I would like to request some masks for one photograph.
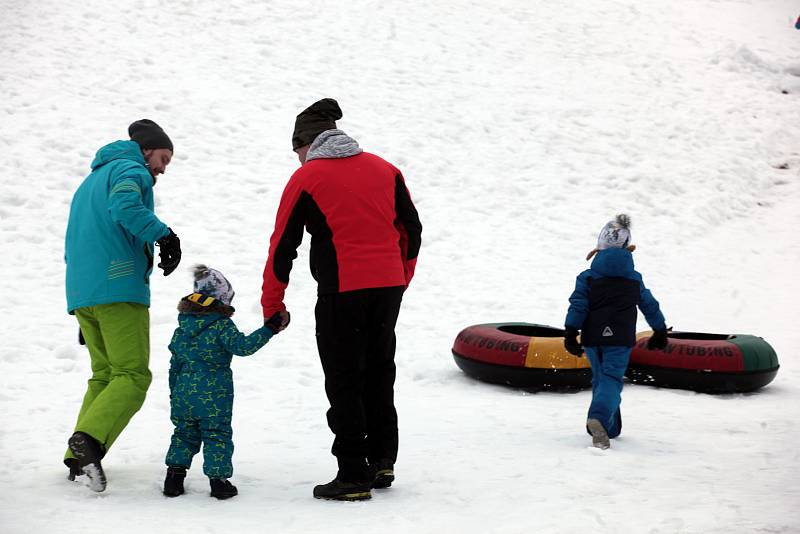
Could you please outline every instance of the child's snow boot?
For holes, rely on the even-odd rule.
[[[593,418],[587,419],[586,427],[592,438],[593,446],[604,450],[610,447],[609,437],[607,432],[600,421]]]
[[[90,489],[96,492],[103,492],[106,488],[106,477],[100,461],[104,455],[102,447],[99,442],[89,435],[83,432],[75,432],[68,440],[69,447],[75,457],[78,460],[81,471],[86,474],[89,479],[89,485]]]
[[[176,497],[184,494],[184,480],[186,476],[186,469],[181,467],[173,467],[169,466],[164,483],[163,495],[170,497]]]
[[[348,482],[342,481],[337,478],[328,483],[315,486],[313,493],[314,497],[320,499],[351,501],[355,501],[371,499],[371,493],[372,481],[358,482]]]
[[[236,496],[238,492],[237,488],[226,479],[214,479],[210,479],[211,496],[221,500],[230,498]]]
[[[393,462],[389,459],[381,459],[369,466],[372,474],[372,481],[371,488],[389,488],[394,480]]]

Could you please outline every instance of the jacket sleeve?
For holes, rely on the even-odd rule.
[[[640,293],[640,297],[639,308],[644,315],[646,320],[651,328],[655,330],[666,329],[666,323],[658,302],[652,294],[645,286],[640,276],[639,275]]]
[[[395,209],[397,217],[394,224],[400,234],[400,246],[404,267],[406,286],[408,286],[414,275],[416,263],[421,244],[421,238],[422,226],[416,209],[412,201],[402,175],[398,172],[395,179]]]
[[[581,330],[588,314],[589,307],[588,296],[588,271],[585,271],[576,278],[576,284],[574,290],[569,298],[570,303],[565,321],[565,327]]]
[[[220,334],[219,339],[224,349],[235,355],[242,356],[248,356],[254,354],[268,342],[274,334],[270,327],[263,326],[249,335],[242,334],[232,321],[228,319]]]
[[[170,365],[168,377],[169,390],[171,395],[174,389],[177,379],[178,371],[177,364],[178,366],[177,357],[173,354],[170,360]]]
[[[171,354],[168,381],[170,394],[171,396],[178,378],[180,361],[176,351],[176,345],[178,337],[176,332],[174,333],[168,348]]]
[[[262,296],[261,301],[264,318],[268,318],[278,311],[282,311],[286,309],[283,299],[286,288],[289,282],[289,277],[293,261],[297,256],[296,250],[302,241],[306,216],[305,204],[302,200],[302,190],[294,175],[285,188],[278,208],[274,230],[270,239],[269,252],[263,273]]]
[[[146,242],[152,243],[165,236],[169,233],[168,227],[158,219],[154,212],[146,207],[143,203],[143,189],[152,187],[149,176],[138,168],[130,167],[114,173],[110,181],[108,197],[109,198],[108,207],[111,218],[131,234]]]

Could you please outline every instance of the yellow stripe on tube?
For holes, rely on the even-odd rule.
[[[553,369],[569,369],[590,368],[589,360],[584,356],[579,358],[572,355],[564,349],[562,337],[531,337],[529,344],[524,366],[532,368]]]

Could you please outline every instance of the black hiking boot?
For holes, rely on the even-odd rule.
[[[381,459],[373,464],[370,464],[370,468],[372,476],[372,482],[371,487],[379,489],[383,488],[387,488],[391,486],[395,478],[393,468],[393,462],[389,459]]]
[[[348,482],[342,481],[337,478],[328,483],[315,486],[313,493],[314,498],[322,499],[346,501],[357,501],[371,499],[371,481],[359,482]]]
[[[181,467],[168,467],[168,468],[164,484],[163,495],[170,497],[176,497],[184,494],[184,480],[186,476],[186,469]]]
[[[104,455],[101,444],[91,436],[83,432],[75,432],[68,440],[69,447],[76,459],[78,460],[81,471],[87,475],[90,489],[96,492],[103,492],[106,488],[106,477],[100,461]]]
[[[83,472],[81,471],[79,461],[75,458],[68,458],[64,460],[65,465],[68,467],[69,471],[67,478],[70,481],[75,481],[77,477],[83,475]]]
[[[210,479],[211,496],[221,500],[230,498],[238,495],[238,491],[236,487],[230,483],[230,481],[226,479]]]

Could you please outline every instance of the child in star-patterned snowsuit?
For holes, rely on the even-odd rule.
[[[213,497],[226,498],[237,495],[237,490],[227,479],[233,475],[232,458],[233,449],[231,421],[234,392],[231,365],[232,355],[247,356],[253,354],[266,344],[274,334],[283,329],[279,322],[269,321],[250,335],[242,334],[231,319],[234,309],[230,304],[234,294],[230,284],[220,272],[199,264],[194,270],[194,293],[182,299],[179,304],[178,326],[169,345],[172,356],[170,363],[169,380],[171,407],[171,420],[175,426],[166,460],[168,468],[164,491],[164,495],[175,496],[183,494],[183,480],[193,458],[203,445],[203,472],[210,480]]]

